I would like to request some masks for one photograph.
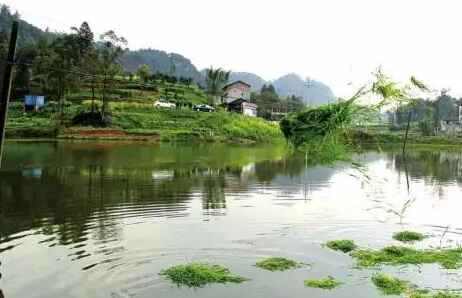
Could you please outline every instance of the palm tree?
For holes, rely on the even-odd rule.
[[[206,69],[206,89],[209,96],[209,103],[213,105],[218,101],[216,100],[220,98],[223,100],[224,91],[223,90],[224,86],[228,83],[231,71],[226,71],[221,68],[214,69],[213,67],[208,68],[210,69]]]

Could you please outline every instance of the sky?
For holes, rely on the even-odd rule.
[[[128,39],[130,48],[153,48],[181,54],[190,59],[200,69],[211,66],[220,67],[234,71],[243,71],[255,73],[267,80],[273,80],[285,74],[294,72],[302,76],[322,81],[330,86],[336,95],[344,97],[352,94],[356,88],[371,80],[371,73],[379,66],[396,80],[403,81],[413,75],[426,83],[433,89],[449,88],[454,96],[462,96],[462,38],[461,23],[462,1],[458,0],[237,0],[230,1],[218,0],[152,0],[110,1],[84,0],[74,1],[52,0],[0,0],[20,12],[22,18],[41,28],[67,32],[71,26],[79,25],[84,21],[89,22],[94,32],[99,34],[111,29]]]

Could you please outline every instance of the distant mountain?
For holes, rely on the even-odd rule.
[[[37,42],[40,38],[52,38],[55,34],[50,32],[44,31],[37,27],[25,21],[20,19],[20,15],[17,12],[13,14],[8,6],[4,5],[0,5],[0,32],[5,33],[9,36],[11,29],[12,23],[15,19],[19,21],[18,44],[19,47]]]
[[[294,95],[303,98],[306,104],[318,106],[317,105],[325,104],[331,102],[335,100],[335,96],[330,87],[321,82],[315,80],[311,80],[308,82],[302,79],[299,75],[295,74],[288,74],[274,81],[273,84],[275,87],[278,94],[284,96]]]
[[[258,92],[262,89],[263,85],[268,83],[264,80],[264,79],[257,75],[252,73],[244,72],[232,72],[230,76],[230,81],[236,81],[240,80],[245,82],[251,85],[252,87],[252,91]]]
[[[308,82],[304,80],[297,74],[289,74],[281,77],[273,81],[266,81],[257,75],[251,73],[241,72],[236,72],[231,74],[231,81],[241,80],[251,85],[252,85],[252,90],[259,91],[264,84],[273,84],[277,92],[281,96],[287,96],[294,95],[303,98],[306,104],[315,105],[315,106],[331,102],[335,100],[335,96],[330,87],[321,82],[314,80]]]
[[[152,49],[140,49],[142,50],[129,51],[122,57],[121,62],[122,65],[126,71],[135,72],[139,66],[145,64],[149,66],[153,72],[160,72],[166,74],[172,74],[178,77],[182,77],[191,78],[198,82],[202,82],[205,78],[203,76],[192,63],[190,60],[179,54],[173,53],[168,53],[164,51]]]

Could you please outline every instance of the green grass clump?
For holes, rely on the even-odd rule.
[[[205,263],[190,263],[190,264],[174,266],[162,271],[160,275],[164,276],[178,285],[184,285],[190,287],[201,287],[211,283],[241,283],[248,280],[246,278],[232,274],[229,269],[218,265],[213,265]]]
[[[351,240],[334,240],[326,243],[326,246],[330,248],[331,249],[344,252],[344,253],[348,253],[356,249],[357,247],[355,243]]]
[[[280,257],[272,257],[263,260],[256,263],[256,266],[263,269],[271,271],[282,271],[299,267],[300,265],[296,262],[295,261]]]
[[[462,263],[462,248],[448,249],[440,249],[418,250],[411,248],[399,246],[390,246],[379,250],[365,249],[357,250],[352,253],[352,257],[355,258],[360,266],[369,267],[381,264],[399,265],[412,264],[424,264],[437,263],[446,269],[455,269],[461,267]]]
[[[330,277],[328,277],[324,279],[315,279],[305,280],[304,282],[305,286],[314,288],[327,289],[333,289],[341,285],[341,282],[340,282],[329,276]]]
[[[383,294],[388,295],[399,295],[405,292],[408,288],[408,283],[405,281],[399,279],[387,274],[382,273],[378,273],[380,274],[377,274],[371,278],[373,283]]]
[[[423,290],[415,290],[410,293],[409,298],[462,298],[462,295],[459,293],[448,291],[442,291],[435,293],[430,293],[429,291]]]
[[[393,239],[403,242],[407,242],[422,241],[424,238],[425,240],[425,235],[422,234],[417,232],[411,231],[403,231],[401,232],[396,233],[393,235]]]

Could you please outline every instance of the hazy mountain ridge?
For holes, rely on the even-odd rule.
[[[336,97],[330,87],[323,83],[315,80],[311,80],[308,82],[302,79],[299,75],[292,73],[281,77],[273,81],[266,81],[257,75],[246,72],[233,72],[231,75],[231,81],[241,80],[250,84],[253,91],[260,91],[262,86],[265,84],[273,84],[277,92],[281,96],[289,96],[294,95],[303,98],[306,104],[315,105],[319,105],[328,103],[334,101]]]
[[[135,72],[139,66],[145,64],[149,66],[152,72],[160,72],[166,74],[173,75],[177,77],[182,77],[191,78],[198,82],[202,82],[205,78],[192,63],[190,60],[179,54],[173,53],[168,53],[164,51],[153,49],[129,50],[122,58],[121,63],[125,70],[131,72]]]

